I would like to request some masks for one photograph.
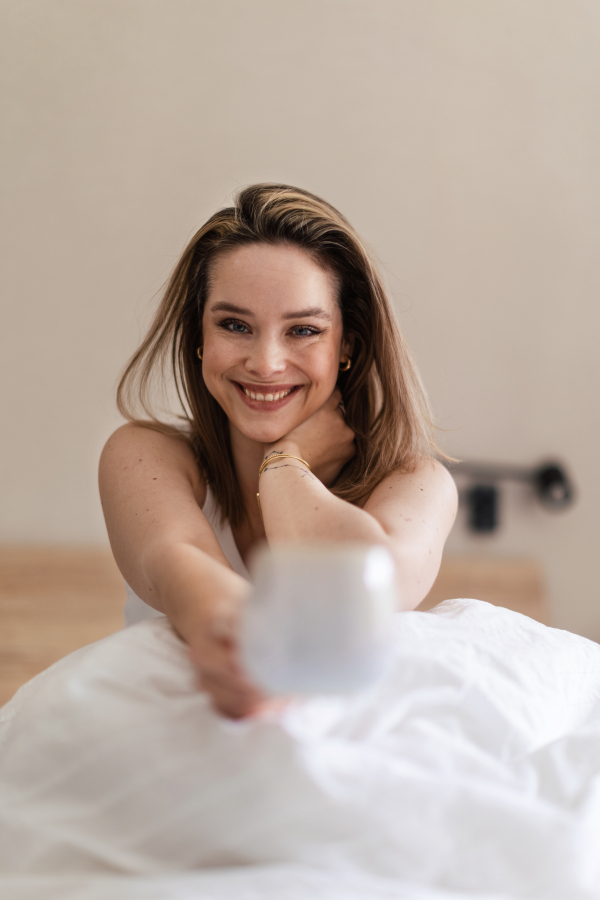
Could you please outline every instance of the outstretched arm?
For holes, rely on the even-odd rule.
[[[199,476],[194,457],[187,441],[138,426],[126,425],[117,430],[106,444],[100,462],[100,492],[112,550],[123,576],[137,594],[151,606],[167,615],[174,628],[189,645],[192,659],[198,668],[203,686],[211,695],[218,709],[233,718],[248,713],[261,699],[261,695],[245,678],[239,665],[234,635],[237,616],[249,588],[248,582],[232,570],[202,509],[207,489]]]

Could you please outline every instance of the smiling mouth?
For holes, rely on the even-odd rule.
[[[275,392],[267,392],[266,388],[261,391],[253,391],[238,382],[235,382],[238,386],[247,397],[253,400],[261,402],[276,402],[285,398],[291,394],[294,391],[301,387],[301,385],[295,385],[287,389]]]

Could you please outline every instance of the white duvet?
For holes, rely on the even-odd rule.
[[[396,618],[396,651],[393,665],[382,682],[360,695],[296,700],[278,718],[231,723],[217,716],[197,688],[185,648],[163,618],[146,621],[70,655],[24,686],[0,713],[0,894],[5,898],[225,900],[365,900],[383,898],[438,900],[527,897],[560,900],[600,897],[600,645],[541,625],[526,617],[473,600],[451,600],[426,613],[400,613]]]

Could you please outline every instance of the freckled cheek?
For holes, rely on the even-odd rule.
[[[214,359],[207,359],[205,356],[203,359],[201,373],[199,373],[204,382],[209,393],[221,404],[225,401],[226,395],[226,388],[222,374],[225,368]]]
[[[203,352],[203,372],[205,380],[217,378],[224,373],[239,361],[240,355],[240,348],[231,341],[220,339],[220,337],[207,339],[204,345]]]
[[[300,353],[297,358],[299,364],[301,365],[313,376],[314,380],[329,382],[333,379],[334,383],[337,378],[338,356],[337,348],[316,343],[311,346],[304,349],[304,352]]]

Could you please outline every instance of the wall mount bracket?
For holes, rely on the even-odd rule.
[[[546,508],[552,510],[560,510],[568,507],[573,503],[575,494],[572,482],[563,464],[552,460],[532,467],[507,464],[463,461],[456,463],[449,463],[447,467],[451,474],[469,479],[470,485],[467,490],[461,493],[461,500],[467,504],[469,529],[481,533],[496,531],[499,520],[499,484],[503,481],[517,481],[529,484],[538,500]]]

